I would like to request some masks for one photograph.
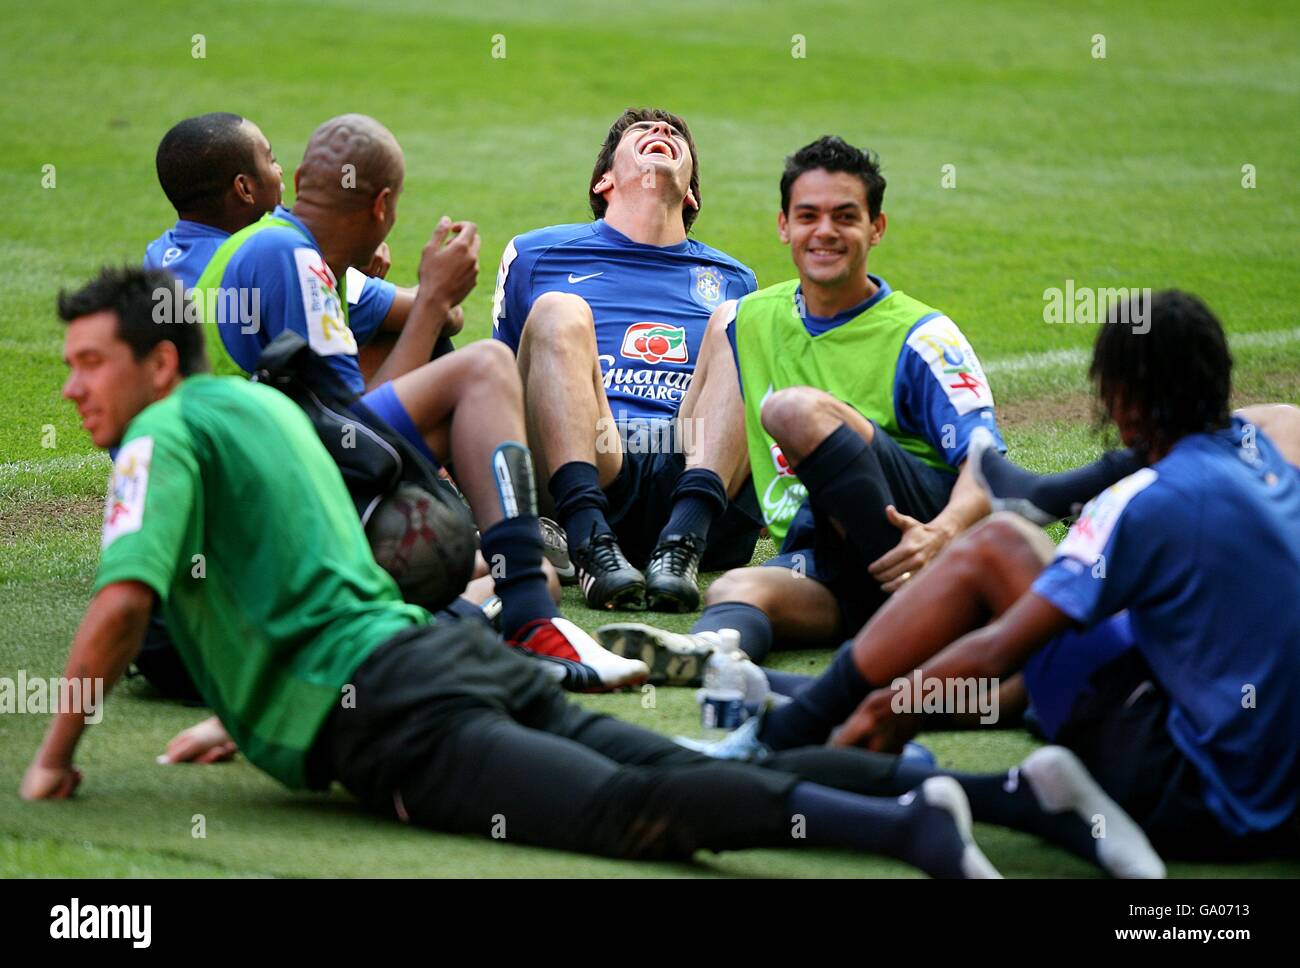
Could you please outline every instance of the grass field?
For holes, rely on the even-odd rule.
[[[174,217],[153,178],[157,140],[176,119],[216,109],[240,112],[262,125],[289,176],[313,127],[344,110],[376,115],[405,146],[408,175],[392,244],[395,282],[412,282],[420,249],[441,213],[479,222],[484,268],[462,341],[487,336],[494,262],[513,233],[586,217],[586,178],[608,123],[627,105],[662,104],[688,117],[700,147],[703,209],[694,234],[751,265],[763,286],[793,274],[773,228],[783,156],[828,131],[881,152],[891,226],[871,270],[957,319],[987,365],[1014,457],[1039,471],[1070,466],[1098,453],[1082,369],[1094,328],[1043,324],[1043,289],[1055,286],[1182,286],[1204,295],[1230,328],[1240,401],[1300,400],[1300,324],[1295,242],[1300,236],[1300,156],[1296,153],[1300,26],[1285,4],[1172,3],[1091,3],[1074,12],[1031,2],[820,3],[786,11],[736,0],[667,0],[639,5],[481,0],[339,2],[65,3],[54,9],[4,0],[0,249],[7,276],[0,305],[0,459],[0,675],[57,676],[94,575],[107,459],[93,451],[70,406],[59,401],[61,329],[53,313],[54,294],[107,262],[133,262]],[[680,865],[620,863],[405,829],[359,815],[344,796],[290,795],[244,762],[213,768],[155,766],[154,755],[200,712],[153,700],[132,683],[111,700],[103,725],[88,731],[79,759],[87,778],[75,803],[21,804],[15,789],[45,725],[44,716],[0,716],[0,875],[109,876],[910,876],[900,864],[836,852],[757,851],[708,856]],[[1009,876],[1092,876],[1089,867],[1028,837],[980,826],[987,854]],[[1007,768],[1033,745],[1022,733],[931,735],[926,738],[944,764],[974,770]],[[694,706],[686,691],[659,690],[652,709],[638,692],[583,701],[670,734],[694,728]],[[1234,866],[1231,875],[1297,876],[1300,865]],[[825,654],[783,653],[778,666],[815,672]],[[1174,864],[1173,875],[1224,876],[1225,868]],[[588,628],[606,618],[574,606],[569,612]],[[190,836],[196,814],[205,816],[207,838]],[[493,59],[494,35],[504,37],[506,57]],[[807,57],[791,56],[800,34]],[[947,164],[956,186],[940,184]]]

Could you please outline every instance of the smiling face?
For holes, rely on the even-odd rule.
[[[160,342],[140,360],[135,358],[129,345],[119,337],[117,313],[103,310],[71,321],[66,331],[64,357],[70,371],[62,389],[62,396],[74,403],[82,423],[97,448],[109,448],[119,445],[129,423],[146,406],[165,395],[179,378],[176,349],[172,342]]]
[[[689,229],[699,205],[695,150],[685,123],[660,111],[629,111],[613,126],[598,160],[590,189],[594,214],[603,218],[609,205],[650,194],[673,206],[681,206],[684,226]]]
[[[791,185],[789,211],[778,214],[778,227],[781,240],[790,246],[792,257],[805,287],[811,285],[834,288],[865,279],[867,258],[871,248],[878,244],[885,230],[886,218],[882,212],[875,220],[870,219],[865,187],[861,179],[847,172],[830,172],[819,168],[804,172]]]

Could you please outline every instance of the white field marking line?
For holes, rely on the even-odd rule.
[[[986,371],[997,374],[1005,374],[1085,365],[1091,358],[1091,350],[1083,348],[1071,348],[1041,351],[990,360],[983,364]],[[1272,330],[1229,335],[1230,346],[1234,349],[1255,349],[1281,346],[1294,342],[1300,342],[1300,327],[1287,330]]]
[[[65,455],[39,460],[8,461],[0,464],[0,482],[10,482],[22,475],[47,473],[51,471],[80,469],[102,465],[106,471],[111,467],[106,452],[96,451],[74,455]]]

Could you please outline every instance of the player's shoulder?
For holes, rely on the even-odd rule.
[[[792,298],[800,283],[798,277],[758,289],[743,296],[739,302],[746,306],[753,307],[775,300],[787,301]]]
[[[1178,521],[1187,506],[1177,488],[1173,486],[1169,474],[1157,465],[1141,468],[1107,488],[1088,502],[1065,538],[1058,547],[1058,556],[1075,558],[1090,564],[1103,552],[1121,525],[1130,533],[1141,531],[1149,535],[1163,531],[1178,532]]]
[[[723,251],[694,238],[688,238],[688,243],[692,256],[697,259],[710,262],[733,271],[752,280],[755,279],[753,271],[744,263]]]
[[[516,254],[522,256],[539,254],[548,249],[570,245],[589,243],[598,237],[593,223],[571,223],[542,227],[515,236],[510,243]]]

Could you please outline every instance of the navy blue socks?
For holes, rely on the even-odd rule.
[[[726,511],[728,503],[726,488],[718,474],[706,468],[692,468],[684,472],[677,481],[673,494],[674,501],[670,518],[661,533],[665,535],[690,534],[702,541],[706,540],[713,522]]]
[[[790,703],[773,710],[764,718],[758,738],[770,748],[777,750],[824,744],[833,730],[844,722],[856,709],[872,688],[857,669],[853,656],[853,640],[848,640],[837,652],[831,664],[823,674],[797,692]]]
[[[693,625],[690,632],[716,631],[728,628],[736,629],[741,634],[741,648],[754,662],[761,662],[770,651],[773,639],[771,624],[766,615],[756,607],[742,602],[725,602],[708,606]]]
[[[565,528],[570,549],[575,549],[590,539],[593,533],[603,533],[612,531],[606,519],[609,507],[607,498],[600,486],[598,471],[595,465],[582,461],[573,461],[560,466],[549,479],[548,486],[555,503],[555,512],[558,523]]]

